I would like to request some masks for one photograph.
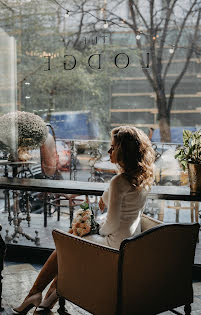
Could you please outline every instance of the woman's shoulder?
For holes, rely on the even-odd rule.
[[[110,187],[115,188],[119,191],[125,191],[127,192],[132,187],[128,180],[126,178],[123,174],[119,174],[117,175],[116,175],[112,178],[110,183]]]
[[[110,183],[110,187],[121,193],[122,192],[126,192],[124,193],[131,192],[136,193],[140,195],[143,194],[143,195],[146,194],[150,191],[150,189],[147,185],[147,187],[136,187],[130,183],[124,174],[118,174],[113,177]]]
[[[126,180],[125,176],[121,173],[119,174],[118,174],[112,177],[111,182],[117,183],[121,182],[121,183],[126,181]]]

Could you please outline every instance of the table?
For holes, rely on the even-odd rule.
[[[98,177],[98,181],[101,182],[109,181],[116,173],[117,175],[118,169],[116,165],[117,164],[112,163],[108,160],[103,160],[105,161],[100,161],[95,163],[94,166],[95,176]]]
[[[17,239],[20,234],[24,236],[29,240],[33,241],[36,245],[40,245],[40,240],[38,236],[38,231],[35,231],[36,237],[34,238],[28,234],[23,232],[23,230],[20,225],[22,220],[27,220],[29,227],[31,219],[30,213],[29,194],[26,190],[24,197],[23,195],[24,201],[26,214],[26,218],[20,218],[20,213],[19,198],[18,196],[19,194],[17,190],[13,190],[13,215],[11,215],[10,199],[9,190],[7,187],[4,191],[5,198],[5,211],[8,212],[8,219],[10,226],[13,221],[14,233],[9,236],[8,232],[10,231],[6,230],[6,241],[8,242],[12,241],[17,243],[18,241]],[[12,177],[25,178],[28,176],[34,177],[29,167],[30,165],[34,165],[37,163],[33,161],[18,161],[14,162],[7,160],[0,160],[0,166],[5,166],[4,172],[4,176],[7,178],[9,174],[8,171],[8,166],[12,167]],[[19,166],[22,168],[18,171]]]
[[[6,178],[0,177],[0,189],[5,189],[31,191],[43,192],[62,193],[66,193],[88,195],[94,195],[101,196],[104,190],[108,187],[108,183],[102,183],[86,182],[66,180],[39,179],[21,178]]]
[[[90,195],[101,196],[104,190],[108,187],[109,183],[86,182],[66,180],[35,179],[23,178],[0,178],[0,189],[15,190],[33,191],[49,193],[57,193],[85,195]],[[185,186],[153,186],[151,190],[148,195],[148,198],[153,199],[170,200],[193,201],[201,201],[201,193],[191,193],[189,187]],[[47,224],[47,206],[44,201],[44,226],[48,225]]]
[[[156,199],[174,200],[189,201],[201,201],[201,192],[199,193],[193,193],[190,191],[190,187],[186,186],[153,186],[148,196],[149,198]]]
[[[101,196],[104,190],[108,187],[109,183],[90,182],[86,182],[66,180],[35,179],[23,178],[0,178],[0,189],[14,190],[33,191],[49,193],[60,193],[69,194],[86,195],[90,195]],[[148,195],[148,198],[153,199],[170,200],[193,201],[201,201],[201,193],[191,193],[189,187],[185,186],[153,186],[151,190]],[[45,201],[46,197],[44,199],[44,226],[47,226],[47,205]]]
[[[190,188],[186,186],[154,186],[148,196],[148,198],[152,199],[161,199],[160,210],[159,214],[158,215],[158,219],[162,221],[164,220],[164,214],[165,200],[172,200],[177,201],[175,205],[173,206],[167,206],[167,208],[174,209],[176,210],[176,222],[178,222],[179,216],[179,211],[183,209],[186,209],[191,211],[191,222],[194,222],[194,212],[195,214],[195,222],[199,223],[199,203],[197,202],[201,201],[201,193],[192,193],[190,192]],[[181,206],[181,202],[179,201],[188,201],[190,202],[190,206]]]
[[[101,196],[104,190],[108,187],[109,183],[88,182],[65,180],[37,179],[25,178],[12,178],[0,177],[0,189],[17,190],[58,193],[64,193]],[[148,195],[149,198],[154,199],[179,200],[186,201],[201,201],[201,193],[191,193],[189,187],[185,186],[152,186],[151,190]]]
[[[56,180],[44,179],[14,178],[0,178],[0,189],[14,190],[22,190],[26,192],[30,191],[43,192],[45,193],[44,200],[44,226],[47,226],[47,204],[46,202],[48,193],[61,193],[65,194],[86,195],[92,195],[101,196],[103,192],[109,185],[104,183],[99,183],[89,182],[82,182],[67,180]]]
[[[34,165],[38,163],[34,161],[17,161],[13,162],[8,160],[0,160],[0,166],[5,166],[5,171],[4,176],[7,177],[8,175],[8,171],[7,166],[11,166],[12,168],[12,176],[14,177],[18,176],[19,178],[23,173],[28,172],[32,175],[33,175],[29,167],[29,165]],[[19,173],[18,171],[18,167],[19,167],[22,166],[22,169]],[[26,177],[25,175],[24,177]]]
[[[37,163],[33,161],[25,161],[21,162],[21,161],[14,162],[4,159],[5,160],[0,160],[0,166],[4,166],[4,177],[8,177],[9,175],[8,170],[8,166],[12,167],[12,177],[27,177],[27,173],[29,173],[33,178],[33,175],[29,167],[29,165],[32,165]],[[5,199],[5,211],[7,212],[9,209],[9,195],[8,190],[6,190],[4,191]],[[18,171],[18,167],[22,167],[22,171],[21,169],[19,173]]]

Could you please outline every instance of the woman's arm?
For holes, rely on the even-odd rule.
[[[122,203],[122,200],[128,189],[127,184],[126,187],[124,181],[122,181],[121,177],[118,175],[113,178],[110,183],[109,192],[108,208],[106,220],[104,224],[102,226],[99,231],[99,234],[105,236],[113,233],[117,230],[118,230],[120,223],[120,215]]]
[[[100,197],[99,204],[99,209],[101,210],[102,214],[105,208],[106,207],[104,202],[102,198],[103,197]]]

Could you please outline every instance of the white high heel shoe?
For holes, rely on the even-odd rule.
[[[34,308],[33,307],[37,308],[40,304],[42,299],[42,293],[40,292],[37,293],[24,300],[22,304],[19,307],[15,308],[12,309],[13,314],[17,314],[26,315],[30,309]]]
[[[56,289],[54,289],[52,293],[45,299],[42,302],[37,308],[37,311],[42,311],[42,310],[44,311],[51,310],[56,303],[58,299],[58,296],[56,292]]]

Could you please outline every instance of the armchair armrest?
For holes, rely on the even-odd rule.
[[[164,222],[154,219],[144,214],[142,214],[141,225],[141,231],[143,232],[147,230],[152,228],[161,224],[164,224]]]
[[[57,230],[53,230],[53,236],[56,247],[58,264],[58,276],[57,291],[59,295],[72,302],[83,307],[85,309],[94,314],[114,314],[116,309],[117,297],[118,262],[119,258],[119,251],[108,247],[96,244],[68,233]]]

